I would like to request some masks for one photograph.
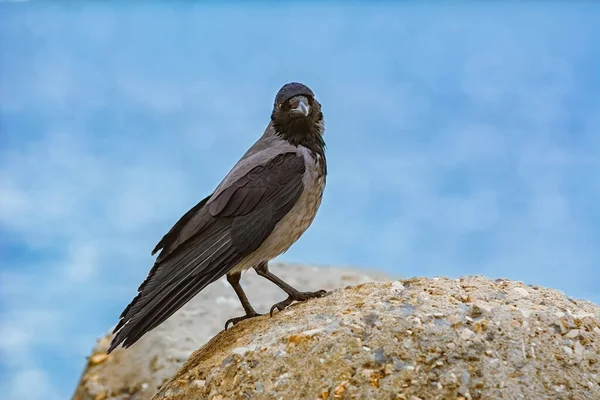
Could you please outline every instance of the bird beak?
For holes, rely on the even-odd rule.
[[[310,107],[307,105],[301,100],[298,103],[297,107],[290,110],[290,114],[296,116],[303,116],[305,117],[309,115],[310,111]]]

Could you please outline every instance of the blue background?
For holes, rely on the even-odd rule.
[[[487,3],[342,5],[243,3],[192,5],[188,3],[65,3],[0,3],[0,394],[9,400],[65,399],[71,395],[93,341],[112,326],[152,264],[150,250],[181,214],[210,192],[267,125],[275,92],[286,82],[299,80],[313,88],[325,111],[330,176],[320,213],[308,232],[281,260],[380,269],[396,276],[456,276],[474,274],[515,279],[559,289],[572,296],[599,302],[600,175],[600,7],[590,2]]]

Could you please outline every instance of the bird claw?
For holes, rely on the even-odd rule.
[[[314,292],[298,292],[292,295],[289,295],[288,298],[272,306],[270,310],[270,315],[272,318],[275,309],[282,311],[295,301],[305,301],[312,298],[319,298],[325,296],[328,292],[325,290],[321,290]]]
[[[225,330],[227,330],[230,323],[234,326],[238,323],[244,320],[256,317],[263,315],[262,314],[254,312],[255,313],[248,313],[245,315],[240,317],[232,318],[226,321],[225,326]]]

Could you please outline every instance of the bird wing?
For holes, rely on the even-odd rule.
[[[184,242],[201,231],[206,221],[207,214],[204,205],[220,200],[222,192],[234,185],[248,174],[255,168],[268,165],[278,155],[297,152],[297,148],[276,136],[270,123],[262,137],[256,142],[248,150],[227,175],[211,195],[201,201],[183,216],[161,240],[152,252],[153,256],[160,249],[157,261],[163,260]]]
[[[253,167],[248,172],[197,205],[195,214],[182,217],[179,228],[174,227],[161,241],[165,247],[173,247],[163,256],[164,248],[145,280],[138,289],[138,294],[122,313],[119,322],[113,332],[117,333],[110,344],[109,353],[122,342],[124,347],[129,347],[145,334],[163,322],[209,284],[223,276],[245,257],[260,247],[278,223],[292,208],[302,192],[305,167],[303,156],[294,152],[285,152],[272,157],[264,164]],[[179,232],[187,232],[185,240],[181,240]]]

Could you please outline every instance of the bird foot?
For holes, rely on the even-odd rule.
[[[232,318],[226,321],[225,328],[225,330],[227,330],[230,323],[234,326],[238,323],[244,320],[256,317],[263,315],[261,314],[256,312],[252,312],[240,317]]]
[[[325,290],[320,290],[315,292],[299,292],[292,294],[294,295],[289,295],[287,299],[276,304],[271,307],[270,313],[271,318],[275,309],[282,311],[291,304],[295,301],[304,301],[313,298],[319,298],[325,296],[328,292]]]

